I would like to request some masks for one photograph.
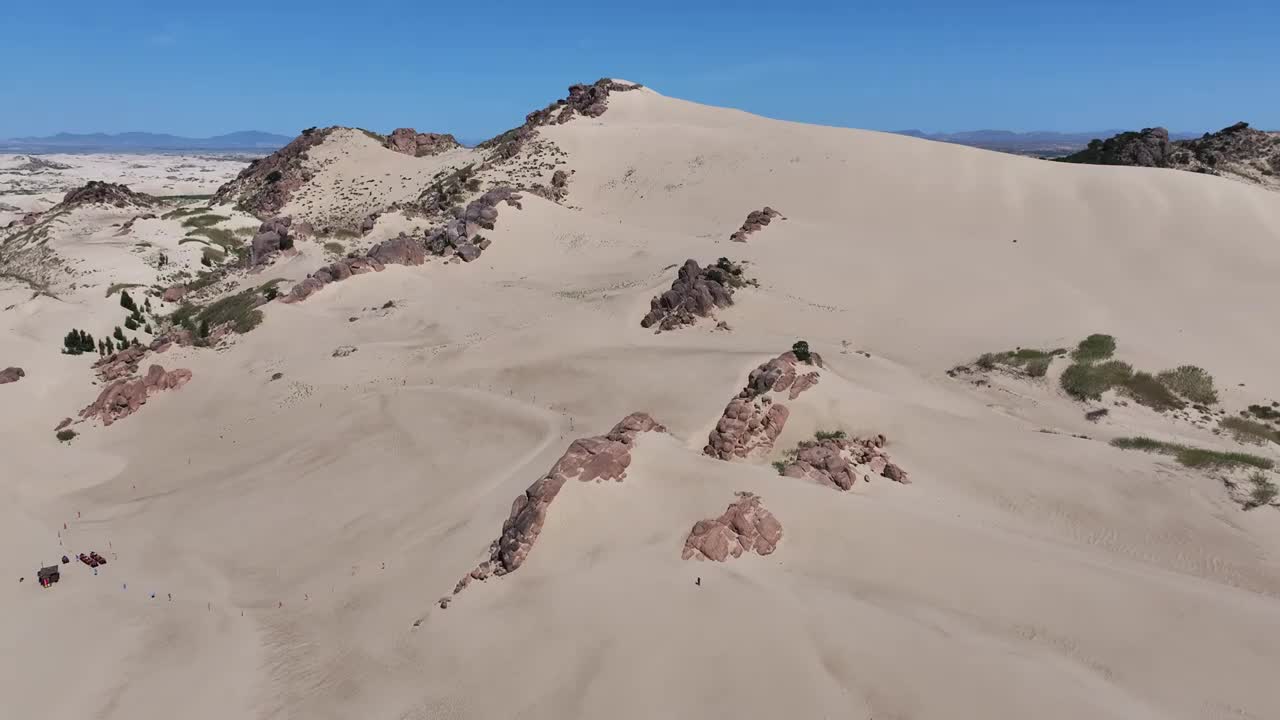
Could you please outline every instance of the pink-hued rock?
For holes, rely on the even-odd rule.
[[[846,491],[852,488],[858,477],[882,476],[899,483],[910,484],[907,473],[895,464],[891,463],[884,449],[884,435],[878,435],[871,438],[862,439],[841,437],[801,441],[793,453],[788,455],[780,472],[784,476],[811,480],[820,484]]]
[[[411,128],[397,128],[386,139],[385,146],[397,152],[416,157],[435,155],[461,146],[451,134],[419,133]]]
[[[10,366],[1,371],[0,372],[0,384],[5,384],[15,382],[25,376],[25,371],[19,367]]]
[[[750,212],[739,230],[730,235],[730,241],[741,242],[746,242],[749,235],[768,225],[774,217],[786,219],[777,211],[767,206],[761,210]]]
[[[139,363],[149,351],[147,347],[138,345],[131,346],[95,361],[93,367],[99,379],[103,381],[112,381],[135,374]]]
[[[665,428],[646,413],[633,413],[622,420],[605,435],[583,438],[574,441],[546,475],[533,483],[525,492],[516,498],[500,535],[490,546],[488,558],[460,580],[454,588],[453,595],[459,593],[473,580],[483,580],[492,575],[500,576],[515,571],[523,564],[537,539],[546,520],[549,506],[569,480],[584,482],[622,481],[631,462],[631,450],[637,437],[644,432],[665,432]],[[443,598],[440,607],[447,607],[449,598]]]
[[[791,391],[789,396],[792,400],[801,392],[817,383],[818,377],[816,371],[802,376],[797,391],[797,366],[802,364],[792,352],[787,352],[762,364],[750,372],[746,385],[726,407],[721,418],[709,436],[703,454],[723,460],[741,459],[771,449],[782,431],[789,416],[789,408],[770,397],[769,393]],[[821,357],[813,352],[812,357],[814,365],[822,366]]]
[[[782,526],[772,514],[762,505],[759,497],[749,492],[738,492],[738,499],[729,505],[724,513],[718,518],[698,521],[693,527],[685,543],[681,558],[687,560],[693,558],[723,562],[730,557],[737,558],[745,552],[755,552],[760,555],[769,555],[775,550],[782,537]]]
[[[278,252],[293,247],[295,238],[291,228],[292,222],[290,217],[286,216],[267,220],[261,224],[250,245],[250,263],[252,267],[264,264]]]
[[[181,301],[187,292],[187,288],[184,286],[173,286],[166,289],[162,294],[161,299],[166,302],[173,303]]]
[[[95,401],[80,411],[80,417],[85,419],[100,418],[104,426],[109,426],[114,422],[135,412],[145,403],[150,395],[160,391],[180,388],[192,378],[192,372],[187,369],[177,369],[167,372],[160,365],[151,365],[144,377],[132,379],[119,379],[112,382],[103,389]]]

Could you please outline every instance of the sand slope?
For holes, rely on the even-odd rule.
[[[0,525],[4,646],[0,687],[16,717],[459,717],[1271,718],[1280,712],[1270,681],[1280,642],[1280,516],[1273,507],[1243,513],[1217,480],[1157,457],[1114,450],[1105,440],[1143,432],[1228,449],[1233,441],[1130,405],[1096,426],[1048,380],[999,382],[979,389],[944,372],[988,350],[1071,344],[1091,331],[1115,334],[1123,359],[1153,369],[1194,362],[1217,376],[1228,410],[1280,396],[1272,367],[1280,342],[1256,316],[1272,302],[1280,258],[1280,202],[1273,194],[1221,179],[1158,171],[1061,165],[889,135],[778,122],[636,91],[611,96],[608,113],[541,130],[567,153],[571,177],[565,206],[527,195],[522,210],[504,208],[490,247],[476,263],[398,267],[331,285],[299,305],[268,305],[262,327],[219,352],[176,348],[164,361],[192,368],[194,380],[109,428],[88,428],[68,447],[52,439],[53,424],[93,398],[85,363],[55,355],[64,322],[39,331],[40,306],[11,291],[2,318],[25,317],[25,340],[6,331],[0,353],[29,352],[28,378],[1,388],[7,456]],[[623,483],[566,485],[525,565],[512,575],[474,584],[443,611],[434,602],[484,556],[517,494],[548,470],[574,437],[599,434],[636,409],[649,412],[671,432],[641,437]],[[792,403],[792,417],[772,456],[728,464],[700,455],[708,431],[751,369],[801,337],[827,358],[822,382]],[[766,460],[820,428],[884,434],[914,484],[875,479],[846,494],[776,474]],[[719,314],[733,332],[712,331],[713,322],[657,335],[638,326],[652,296],[670,286],[678,262],[741,259],[760,283]],[[777,552],[718,564],[679,560],[692,523],[719,514],[738,489],[757,492],[785,529]],[[62,546],[113,553],[100,574],[72,565],[54,591],[32,588],[36,566],[60,553]],[[741,244],[726,241],[748,212],[768,204],[786,215]]]

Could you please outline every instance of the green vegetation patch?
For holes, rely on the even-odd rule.
[[[1280,433],[1269,425],[1242,417],[1227,417],[1220,420],[1219,425],[1224,429],[1230,432],[1234,438],[1239,441],[1260,445],[1272,442],[1280,444]]]
[[[193,215],[183,220],[182,226],[189,228],[206,228],[228,220],[230,217],[209,213],[207,214]]]
[[[1250,477],[1253,487],[1248,500],[1244,505],[1244,509],[1248,510],[1264,506],[1270,505],[1280,493],[1280,489],[1261,472],[1255,472]]]
[[[1066,368],[1060,379],[1061,386],[1069,395],[1079,400],[1098,400],[1104,392],[1129,381],[1133,374],[1132,367],[1127,363],[1115,360],[1099,363],[1076,362]]]
[[[343,255],[345,252],[345,246],[341,243],[332,241],[324,243],[324,248],[326,251],[335,255]]]
[[[974,363],[983,370],[991,370],[1000,365],[1022,369],[1033,377],[1044,377],[1054,356],[1066,354],[1066,349],[1048,350],[1029,348],[1018,348],[1014,350],[994,353],[984,353]]]
[[[1212,376],[1204,369],[1191,365],[1184,365],[1171,370],[1162,371],[1156,376],[1160,382],[1175,394],[1192,402],[1207,405],[1218,403],[1218,396]]]
[[[173,219],[184,218],[189,216],[208,212],[208,208],[199,206],[192,206],[190,207],[180,207],[170,211],[162,215],[162,219]]]
[[[1267,470],[1274,468],[1274,462],[1269,459],[1246,453],[1217,451],[1160,441],[1145,437],[1123,437],[1112,440],[1111,444],[1117,448],[1159,453],[1172,456],[1182,465],[1193,468],[1230,468],[1246,466]]]
[[[1111,358],[1116,348],[1116,343],[1113,336],[1102,334],[1092,334],[1078,344],[1076,350],[1072,352],[1071,358],[1078,362],[1094,362]]]
[[[827,431],[821,430],[817,430],[814,435],[815,440],[819,441],[830,440],[843,440],[847,438],[847,433],[842,430]]]
[[[1141,404],[1161,412],[1168,410],[1182,409],[1187,404],[1181,400],[1155,376],[1145,372],[1137,372],[1121,384],[1122,392]]]

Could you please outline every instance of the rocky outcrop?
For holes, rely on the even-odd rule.
[[[738,499],[729,505],[724,513],[718,518],[698,521],[693,527],[685,543],[681,558],[687,560],[692,558],[722,562],[731,557],[738,558],[744,553],[754,552],[762,556],[771,554],[776,548],[782,537],[782,526],[772,514],[764,508],[759,497],[750,492],[737,492]]]
[[[665,432],[665,428],[646,413],[633,413],[625,418],[604,435],[575,440],[547,474],[535,482],[522,494],[516,498],[499,537],[491,543],[487,558],[457,583],[452,594],[457,595],[474,580],[484,580],[492,576],[501,576],[515,571],[525,562],[545,523],[550,505],[570,479],[580,482],[617,482],[623,480],[631,460],[631,451],[638,436],[646,432]],[[452,597],[447,596],[439,601],[442,608],[447,607]]]
[[[740,228],[730,236],[730,241],[741,242],[746,242],[749,235],[770,224],[775,217],[785,219],[778,211],[767,206],[760,210],[750,212]]]
[[[83,186],[70,190],[64,197],[61,203],[53,209],[64,209],[87,205],[104,205],[120,208],[144,208],[158,206],[163,201],[150,195],[132,191],[126,185],[99,181],[89,181]]]
[[[214,197],[214,203],[235,203],[247,211],[264,218],[269,217],[279,212],[289,200],[293,193],[311,179],[311,174],[304,166],[308,151],[325,140],[337,128],[311,129],[306,130],[286,146],[266,157],[254,161],[232,180],[219,188]]]
[[[281,296],[282,303],[294,303],[305,299],[329,283],[342,281],[356,275],[385,270],[386,265],[420,265],[425,262],[426,256],[422,240],[402,235],[382,242],[372,247],[365,255],[343,258],[312,273],[292,287],[288,294]]]
[[[1106,165],[1117,165],[1168,168],[1229,177],[1280,190],[1280,132],[1266,132],[1251,128],[1248,123],[1240,122],[1214,133],[1208,133],[1197,139],[1171,141],[1165,128],[1147,128],[1137,132],[1125,132],[1104,140],[1095,138],[1084,150],[1059,159],[1064,162]]]
[[[899,466],[891,462],[885,449],[886,439],[882,434],[868,439],[854,439],[842,437],[824,437],[802,442],[781,461],[780,474],[788,477],[805,478],[826,486],[848,491],[860,477],[868,481],[871,476],[881,476],[900,483],[910,484],[909,476]]]
[[[792,401],[803,391],[817,384],[819,377],[817,371],[802,372],[802,364],[793,352],[787,352],[759,366],[750,373],[747,384],[726,407],[716,426],[710,434],[703,454],[723,460],[743,459],[771,449],[782,431],[789,416],[789,408],[771,398],[771,393],[786,393]],[[814,365],[822,367],[821,357],[813,352],[811,358]]]
[[[6,384],[15,382],[24,377],[25,377],[25,372],[21,367],[10,366],[1,371],[0,372],[0,384]]]
[[[137,411],[147,400],[149,396],[161,391],[180,388],[192,378],[192,372],[187,369],[178,369],[167,371],[160,365],[151,365],[145,376],[133,379],[119,379],[112,382],[103,389],[95,401],[80,411],[79,416],[84,419],[99,418],[106,427]]]
[[[167,287],[162,294],[161,298],[164,302],[173,303],[181,301],[187,292],[187,288],[182,285]]]
[[[135,216],[124,222],[116,234],[116,236],[122,236],[126,235],[132,231],[135,222],[138,220],[156,219],[156,215],[152,213],[146,213],[146,214]]]
[[[1168,132],[1165,128],[1156,127],[1143,129],[1137,132],[1123,132],[1105,140],[1093,139],[1084,150],[1061,158],[1061,162],[1108,165],[1120,165],[1150,167],[1168,167],[1170,157],[1173,151]]]
[[[603,78],[591,84],[577,84],[570,86],[568,96],[553,103],[542,109],[529,113],[524,124],[478,145],[480,150],[491,150],[490,160],[499,161],[514,157],[531,137],[535,135],[539,127],[554,124],[563,124],[578,116],[599,117],[607,111],[609,95],[614,92],[623,92],[639,89],[642,85],[625,83]]]
[[[267,220],[261,224],[251,243],[250,263],[253,267],[264,264],[279,251],[292,248],[294,244],[294,237],[291,230],[292,219],[286,216]]]
[[[400,128],[393,131],[386,139],[385,146],[394,151],[416,157],[435,155],[461,146],[452,134],[420,133],[411,128]]]
[[[106,382],[124,378],[135,374],[141,361],[148,352],[148,348],[140,345],[134,345],[99,359],[92,366],[99,380]]]
[[[734,289],[746,284],[741,267],[722,257],[717,264],[703,268],[693,259],[688,259],[680,269],[670,289],[652,299],[649,313],[641,320],[641,326],[647,328],[657,326],[658,332],[694,324],[700,318],[711,318],[716,309],[732,305]]]
[[[456,211],[455,216],[440,227],[430,232],[424,242],[427,251],[438,256],[456,255],[463,260],[469,262],[477,258],[490,243],[477,235],[480,229],[493,230],[498,217],[498,205],[502,203],[521,209],[521,195],[508,187],[499,187],[488,191],[468,204],[465,208]]]

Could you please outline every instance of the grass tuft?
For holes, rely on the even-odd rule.
[[[229,219],[228,217],[210,213],[207,214],[193,215],[183,220],[182,226],[188,228],[204,228],[212,226]]]
[[[1259,445],[1263,445],[1269,442],[1280,444],[1280,432],[1266,424],[1241,417],[1227,417],[1220,420],[1219,425],[1230,432],[1235,439],[1239,441]]]
[[[1251,475],[1250,480],[1254,486],[1250,494],[1249,499],[1244,505],[1244,509],[1248,510],[1263,506],[1270,505],[1280,494],[1280,489],[1261,472],[1256,472]]]
[[[1124,393],[1139,403],[1160,412],[1185,408],[1185,403],[1181,400],[1153,375],[1145,372],[1137,372],[1121,385]]]
[[[1145,437],[1123,437],[1112,440],[1111,444],[1117,448],[1138,450],[1163,454],[1172,456],[1182,465],[1193,468],[1210,468],[1248,466],[1270,471],[1274,466],[1274,462],[1269,459],[1246,453],[1217,451],[1160,441]]]

